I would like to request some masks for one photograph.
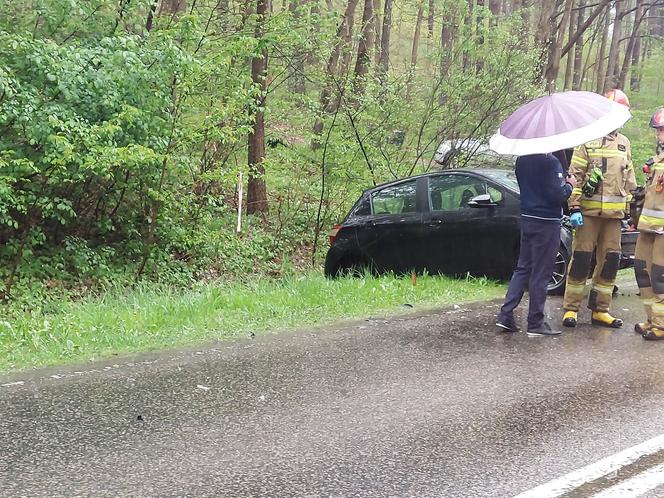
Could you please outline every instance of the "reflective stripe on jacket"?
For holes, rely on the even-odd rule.
[[[574,175],[577,181],[577,186],[573,191],[569,201],[570,209],[580,209],[585,215],[609,218],[623,218],[628,209],[628,204],[631,198],[630,190],[636,188],[636,181],[631,156],[631,149],[629,140],[622,134],[617,133],[608,135],[602,139],[589,142],[575,149],[569,169],[570,174]],[[602,170],[603,178],[592,197],[585,196],[582,190],[594,167],[598,167]]]
[[[653,165],[645,186],[645,199],[643,209],[638,224],[638,229],[644,231],[660,233],[664,233],[664,152],[652,158]],[[660,187],[661,191],[657,192]]]

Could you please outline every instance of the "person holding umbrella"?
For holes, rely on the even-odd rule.
[[[499,328],[509,331],[518,331],[512,312],[520,302],[526,289],[529,291],[528,335],[557,336],[561,331],[553,330],[544,319],[544,307],[546,299],[548,283],[551,279],[560,240],[560,223],[562,216],[562,204],[570,195],[576,183],[574,177],[565,178],[562,164],[554,154],[533,154],[517,157],[515,171],[520,191],[521,216],[520,225],[521,234],[519,258],[511,279],[505,299],[496,323]]]
[[[513,314],[527,288],[529,295],[529,306],[527,330],[529,336],[554,336],[561,333],[551,328],[544,318],[544,310],[548,283],[552,275],[560,238],[561,202],[570,196],[576,185],[576,178],[566,178],[559,160],[551,152],[572,148],[591,140],[599,138],[620,127],[631,117],[629,110],[602,96],[589,92],[572,91],[544,96],[530,102],[517,110],[502,123],[498,131],[490,140],[490,148],[499,153],[519,156],[515,167],[521,193],[521,234],[519,259],[508,288],[503,305],[495,323],[502,330],[516,333],[519,329]]]
[[[619,267],[621,252],[621,221],[629,211],[630,191],[637,187],[631,156],[630,141],[615,130],[600,139],[590,141],[576,148],[570,164],[570,173],[576,178],[578,186],[574,190],[569,200],[570,221],[575,230],[572,259],[569,267],[563,303],[563,326],[575,327],[577,323],[577,314],[585,294],[585,286],[590,272],[593,253],[596,249],[596,263],[588,300],[588,308],[592,310],[591,320],[593,324],[619,329],[624,322],[609,313],[615,281]],[[629,100],[621,90],[613,90],[605,96],[629,109]]]

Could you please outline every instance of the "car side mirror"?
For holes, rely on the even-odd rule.
[[[489,194],[482,194],[472,198],[467,204],[470,207],[475,208],[479,208],[494,207],[498,205],[497,203],[493,202]]]

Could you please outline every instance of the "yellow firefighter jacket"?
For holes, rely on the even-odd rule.
[[[625,212],[629,210],[628,204],[631,199],[630,191],[636,187],[636,181],[631,156],[630,142],[625,136],[619,133],[614,133],[597,140],[589,142],[576,148],[570,163],[569,173],[575,176],[577,183],[569,199],[570,210],[580,209],[584,215],[608,218],[624,218]],[[582,189],[595,166],[599,167],[602,171],[604,177],[591,197],[584,196]]]
[[[651,172],[647,179],[645,187],[645,199],[644,204],[638,224],[638,229],[642,231],[664,233],[664,151],[658,155],[652,158],[654,163],[651,167]]]

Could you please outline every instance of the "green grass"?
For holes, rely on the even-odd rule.
[[[459,302],[483,300],[501,296],[505,290],[502,285],[483,279],[453,279],[441,277],[420,276],[413,287],[410,278],[380,277],[330,281],[316,274],[279,280],[259,279],[246,283],[208,283],[188,291],[177,291],[169,288],[117,289],[96,298],[91,297],[77,302],[56,302],[41,310],[21,311],[6,308],[0,322],[0,372],[92,359],[120,353],[164,348],[215,339],[229,338],[271,330],[327,324],[344,319],[365,317],[378,312],[388,315],[406,312],[405,302],[419,308],[441,306]]]

